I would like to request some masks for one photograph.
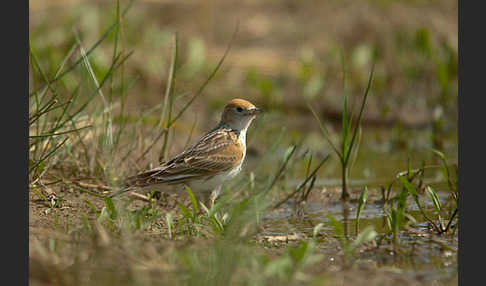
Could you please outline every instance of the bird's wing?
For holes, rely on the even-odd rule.
[[[229,129],[215,129],[204,136],[195,144],[171,160],[156,168],[141,173],[126,180],[127,185],[136,186],[146,186],[155,184],[168,183],[168,184],[181,183],[194,179],[199,179],[207,177],[211,177],[220,173],[228,171],[240,164],[244,157],[244,146],[238,139],[237,134]]]

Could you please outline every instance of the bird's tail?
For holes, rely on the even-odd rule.
[[[135,189],[133,187],[129,186],[127,187],[125,187],[108,195],[108,197],[112,198],[120,195],[130,191],[134,191]]]
[[[147,177],[151,174],[150,172],[147,172],[143,173],[125,178],[122,182],[123,186],[120,190],[116,191],[109,195],[109,197],[115,197],[123,194],[127,192],[136,190],[137,187],[142,187],[147,185],[145,181]]]
[[[130,191],[134,191],[137,187],[145,187],[151,185],[151,184],[154,179],[152,176],[157,174],[161,172],[161,170],[157,169],[153,169],[155,170],[151,170],[132,176],[128,177],[123,180],[123,186],[120,190],[116,191],[109,195],[109,197],[115,197]]]

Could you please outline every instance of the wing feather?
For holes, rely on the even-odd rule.
[[[208,133],[192,146],[169,161],[158,167],[144,172],[126,179],[126,184],[132,186],[145,186],[164,183],[172,184],[179,183],[183,183],[189,180],[213,176],[221,173],[226,172],[239,165],[244,158],[244,145],[238,140],[238,136],[233,130],[224,128],[218,128]]]

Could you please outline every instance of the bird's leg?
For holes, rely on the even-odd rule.
[[[218,198],[221,192],[222,188],[222,186],[220,186],[216,188],[211,192],[211,194],[209,198],[209,209],[212,209],[214,205],[215,200]]]
[[[206,191],[203,191],[195,193],[196,198],[198,202],[202,202],[209,210],[213,208],[215,201],[219,196],[221,192],[222,188],[219,186],[210,192]]]

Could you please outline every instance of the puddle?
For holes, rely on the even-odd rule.
[[[360,231],[371,224],[378,234],[377,238],[382,237],[380,242],[368,251],[364,248],[355,257],[355,261],[372,260],[377,265],[387,265],[391,264],[405,271],[414,270],[410,275],[417,275],[419,270],[426,280],[449,275],[457,270],[457,248],[458,242],[457,235],[437,235],[429,228],[428,223],[420,212],[418,207],[411,197],[407,201],[407,213],[417,221],[409,227],[399,232],[398,236],[400,252],[396,255],[393,251],[392,235],[388,230],[386,222],[386,214],[383,209],[381,202],[371,200],[367,203],[362,211],[359,223]],[[307,203],[298,209],[294,201],[289,201],[271,212],[264,218],[264,230],[263,235],[270,237],[283,236],[291,234],[298,234],[309,239],[313,236],[314,225],[323,223],[320,233],[324,239],[319,251],[330,257],[335,257],[340,254],[341,247],[335,230],[330,222],[329,215],[339,221],[350,239],[356,239],[356,202],[347,203],[347,215],[344,211],[342,203],[338,201],[332,202],[313,202]],[[427,217],[435,217],[432,210],[433,206],[427,195],[423,195],[420,199],[421,203],[426,210]],[[448,198],[449,193],[440,191],[439,198],[444,204]]]

